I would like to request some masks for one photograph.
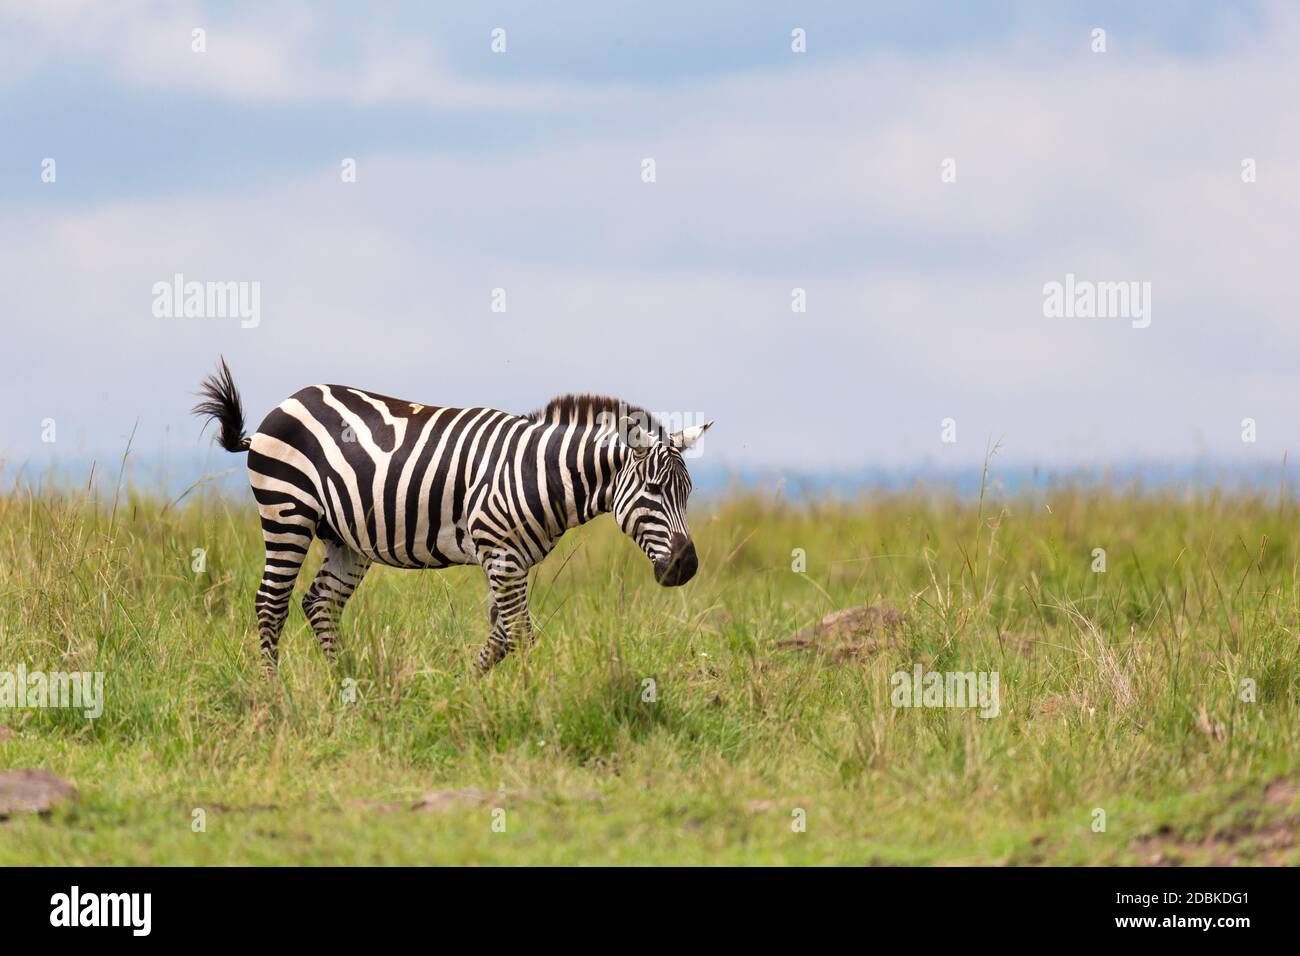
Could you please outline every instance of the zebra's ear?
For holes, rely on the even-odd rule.
[[[652,443],[655,439],[637,420],[629,416],[625,416],[620,419],[619,426],[619,432],[626,444],[630,446],[637,457],[641,457],[647,454]]]
[[[680,432],[670,433],[669,440],[671,446],[680,450],[685,450],[691,448],[713,424],[713,420],[709,420],[703,426],[693,426],[685,428]]]

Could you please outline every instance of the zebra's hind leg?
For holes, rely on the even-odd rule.
[[[370,559],[340,543],[326,540],[325,545],[325,557],[321,567],[303,599],[302,606],[327,659],[332,662],[338,657],[338,627],[344,605],[360,583],[371,563]]]
[[[264,572],[255,600],[262,665],[267,675],[274,675],[278,665],[278,642],[286,617],[295,582],[304,560],[314,532],[309,527],[271,523],[264,516],[263,525],[265,556]]]

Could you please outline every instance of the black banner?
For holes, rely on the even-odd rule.
[[[1260,930],[1278,932],[1291,925],[1295,874],[1279,869],[712,869],[533,870],[525,869],[10,869],[0,871],[0,920],[7,942],[68,936],[171,941],[248,942],[250,932],[283,931],[300,943],[374,942],[374,931],[424,932],[441,921],[457,936],[479,924],[498,941],[501,929],[566,926],[585,935],[604,927],[622,936],[635,929],[656,933],[676,925],[712,928],[732,941],[767,931],[775,920],[800,931],[822,929],[873,938],[886,933],[945,946],[1012,938],[1021,931],[1048,931],[1057,939],[1132,938],[1184,942],[1196,938],[1230,945]]]

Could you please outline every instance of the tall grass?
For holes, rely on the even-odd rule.
[[[1062,489],[1034,498],[983,497],[976,503],[917,493],[798,505],[744,495],[692,506],[701,572],[686,588],[659,589],[641,555],[605,518],[569,535],[533,577],[531,596],[540,642],[477,680],[468,663],[486,634],[485,585],[477,568],[421,573],[374,568],[344,613],[344,660],[327,666],[295,603],[282,642],[281,677],[259,676],[251,601],[261,570],[260,533],[251,503],[198,492],[175,504],[125,490],[114,502],[54,491],[0,496],[0,668],[105,672],[106,707],[98,721],[61,709],[0,709],[0,767],[44,767],[76,783],[81,800],[50,815],[0,823],[0,862],[365,862],[1006,862],[1297,862],[1295,844],[1276,835],[1295,819],[1300,763],[1299,544],[1288,508],[1265,496],[1137,495]],[[1001,715],[983,720],[970,710],[894,708],[889,677],[918,663],[926,670],[999,673]],[[835,609],[866,603],[897,609],[901,623],[842,653],[777,644]],[[468,789],[438,812],[405,810],[425,794]],[[793,549],[806,552],[806,572],[792,571]],[[505,833],[492,829],[495,808],[505,809]],[[315,553],[300,580],[300,594],[320,560]],[[1093,571],[1095,548],[1105,549],[1105,572]]]

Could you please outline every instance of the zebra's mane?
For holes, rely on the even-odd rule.
[[[569,393],[552,398],[543,408],[530,413],[526,417],[535,422],[544,421],[563,424],[576,421],[586,422],[589,411],[594,419],[604,413],[614,416],[615,421],[621,416],[627,415],[636,418],[643,427],[662,438],[662,426],[652,414],[643,408],[614,397],[603,395]]]

